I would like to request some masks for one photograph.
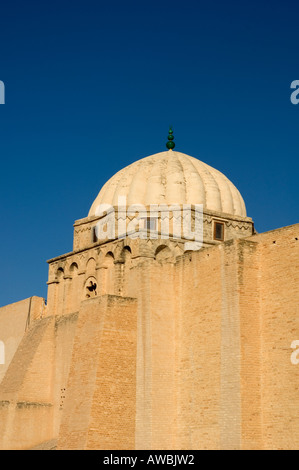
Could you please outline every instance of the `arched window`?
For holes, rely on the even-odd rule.
[[[103,267],[105,267],[105,293],[107,294],[111,294],[113,295],[115,293],[114,288],[114,284],[115,282],[114,277],[115,273],[114,256],[112,252],[108,252],[105,256],[103,264]]]
[[[70,267],[70,272],[72,275],[76,275],[78,270],[78,266],[76,262],[73,262]]]
[[[109,252],[105,255],[104,262],[104,266],[109,267],[113,266],[114,264],[114,256],[112,252],[111,251]]]
[[[59,281],[63,276],[64,274],[64,269],[61,267],[59,267],[57,271],[57,277]]]
[[[96,270],[96,262],[94,258],[92,257],[87,261],[86,268],[86,273],[90,275],[95,274]]]
[[[129,246],[125,246],[122,250],[121,255],[122,262],[126,262],[131,260],[132,252],[130,247]]]
[[[155,259],[159,261],[162,261],[172,256],[172,253],[169,247],[165,245],[160,245],[156,250],[155,255]]]
[[[5,346],[3,341],[0,341],[0,365],[6,364],[5,363]]]

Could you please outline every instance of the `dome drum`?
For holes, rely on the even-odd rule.
[[[185,240],[184,234],[183,219],[180,215],[180,207],[183,211],[183,205],[171,206],[175,210],[153,212],[150,206],[145,207],[146,210],[133,214],[128,212],[129,207],[120,209],[112,208],[108,213],[101,216],[93,216],[83,219],[78,220],[74,225],[74,251],[85,249],[95,244],[101,244],[128,236],[132,238],[160,238],[165,239],[170,238]],[[252,218],[246,217],[234,216],[220,212],[205,209],[202,216],[203,228],[203,245],[207,246],[231,239],[236,238],[240,238],[252,235],[254,228]],[[223,240],[217,240],[215,237],[215,223],[223,224],[224,227]],[[194,230],[195,226],[195,205],[191,206],[191,229]],[[97,227],[100,222],[102,229],[101,235],[107,232],[108,236],[98,237],[99,233]],[[178,229],[180,223],[181,237],[173,237],[174,233],[179,234]],[[109,230],[109,219],[115,231]],[[134,219],[139,217],[139,221],[134,223]]]
[[[219,243],[234,238],[250,236],[254,231],[252,219],[246,216],[245,204],[239,191],[227,177],[217,170],[195,158],[179,152],[169,150],[139,160],[121,170],[109,179],[99,193],[91,207],[87,218],[79,220],[75,223],[74,250],[84,249],[94,244],[99,244],[127,236],[143,238],[166,238],[183,240],[187,239],[184,222],[186,206],[190,208],[190,230],[194,232],[198,229],[197,220],[199,206],[202,211],[202,234],[203,246]]]

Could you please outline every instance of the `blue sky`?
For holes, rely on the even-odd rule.
[[[169,124],[173,125],[177,150],[198,158],[223,172],[238,187],[246,203],[248,215],[254,219],[257,231],[262,232],[298,222],[299,124],[299,106],[291,103],[291,82],[299,78],[298,60],[299,32],[298,24],[299,6],[297,1],[219,1],[98,1],[11,1],[0,4],[0,78],[5,84],[5,105],[0,105],[0,159],[1,227],[0,306],[34,295],[46,297],[47,265],[46,260],[72,250],[73,224],[75,220],[87,216],[90,206],[105,181],[117,171],[138,159],[165,150]]]

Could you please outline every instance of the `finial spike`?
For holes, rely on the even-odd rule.
[[[174,149],[175,147],[174,138],[173,133],[172,126],[170,126],[169,131],[168,138],[168,142],[166,143],[166,147],[170,150]]]

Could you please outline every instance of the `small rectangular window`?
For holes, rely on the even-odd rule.
[[[156,221],[157,223],[157,219],[155,218],[145,218],[144,221],[144,228],[148,230],[152,230],[155,231],[157,226]]]
[[[92,243],[94,243],[98,241],[97,239],[97,235],[96,226],[92,227]]]
[[[218,222],[214,222],[214,239],[219,241],[223,241],[224,239],[224,223]]]

